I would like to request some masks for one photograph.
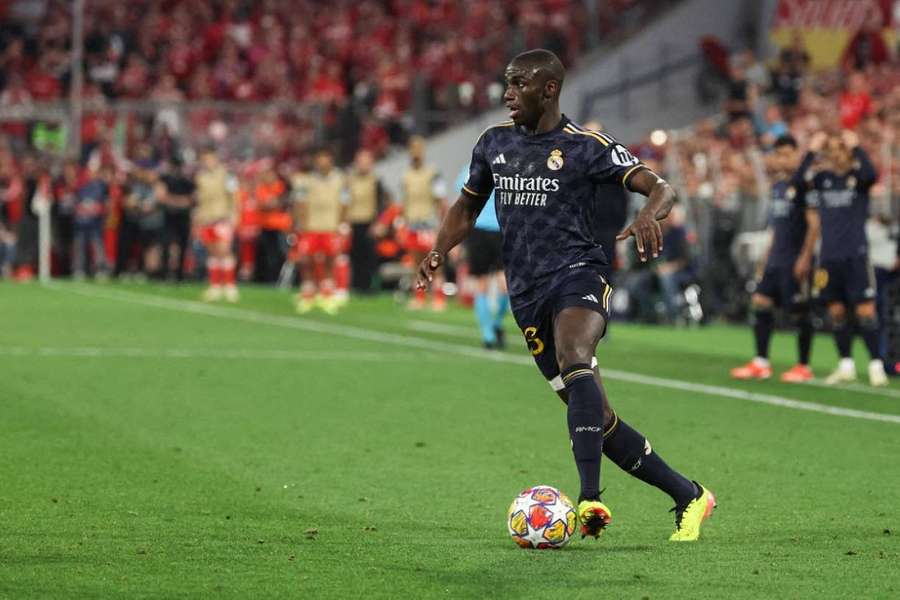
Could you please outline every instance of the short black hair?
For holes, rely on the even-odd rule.
[[[552,79],[558,82],[561,90],[565,76],[565,68],[556,54],[549,50],[543,49],[534,49],[519,54],[513,58],[511,62],[530,67],[538,71],[544,71],[548,79]]]
[[[799,147],[796,140],[792,135],[788,134],[783,134],[776,139],[774,143],[774,148],[779,148],[783,146],[789,146],[795,149]]]

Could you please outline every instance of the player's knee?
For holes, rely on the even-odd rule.
[[[807,303],[797,303],[792,306],[789,316],[791,322],[796,328],[811,322],[811,317],[809,307]]]
[[[755,311],[767,310],[771,310],[773,306],[773,302],[771,298],[767,296],[757,293],[755,293],[751,298],[751,308]]]
[[[857,306],[855,311],[857,318],[860,322],[864,319],[876,319],[876,313],[875,304],[871,302],[867,302]]]
[[[829,317],[833,323],[846,322],[847,317],[847,313],[846,308],[843,304],[835,303],[828,306],[828,313]]]
[[[877,331],[879,326],[877,318],[873,311],[871,314],[867,313],[862,315],[858,314],[857,317],[857,322],[860,330],[864,332],[870,332]]]
[[[583,343],[576,340],[562,343],[557,340],[557,350],[556,354],[557,362],[561,371],[564,371],[574,365],[585,364],[592,364],[592,359],[596,360],[593,354],[593,348],[587,343]]]

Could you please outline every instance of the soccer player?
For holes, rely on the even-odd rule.
[[[798,363],[780,376],[783,382],[797,383],[811,380],[814,376],[809,366],[809,359],[813,333],[809,302],[812,259],[819,232],[819,218],[815,209],[807,208],[805,199],[806,183],[804,178],[815,156],[810,153],[801,161],[796,141],[789,135],[783,135],[775,141],[773,154],[768,158],[773,177],[770,217],[770,242],[755,292],[751,299],[756,355],[749,363],[731,370],[731,377],[738,379],[769,379],[773,373],[768,357],[770,340],[774,327],[773,307],[779,306],[788,312],[797,331],[798,343]]]
[[[478,216],[467,242],[467,254],[469,266],[469,273],[475,283],[474,308],[484,347],[488,349],[504,349],[506,346],[503,320],[509,309],[509,300],[502,262],[502,238],[494,204],[494,196],[492,192]],[[464,167],[457,179],[456,188],[460,193],[469,175],[468,167]],[[489,295],[492,285],[495,291],[492,308]]]
[[[434,232],[443,209],[446,195],[446,187],[437,170],[425,163],[425,143],[423,138],[415,136],[409,141],[410,166],[402,176],[402,189],[403,215],[405,223],[404,248],[414,260],[413,264],[418,265],[434,243]],[[442,280],[438,280],[433,287],[432,308],[436,311],[443,311],[447,305],[443,291]],[[424,308],[426,296],[424,289],[416,289],[408,307],[415,310]]]
[[[386,189],[381,180],[374,171],[374,157],[369,150],[360,150],[355,157],[354,168],[348,177],[349,203],[347,216],[351,227],[352,235],[350,258],[352,273],[351,281],[353,290],[360,293],[372,293],[373,281],[377,268],[377,256],[372,231],[374,225],[379,215],[389,202],[389,197]]]
[[[201,155],[201,167],[195,177],[196,206],[193,217],[195,228],[199,233],[199,238],[207,250],[207,267],[210,285],[204,294],[204,301],[218,301],[224,297],[229,303],[238,301],[239,295],[236,285],[235,270],[236,262],[232,250],[232,245],[238,213],[236,198],[237,184],[236,180],[221,163],[218,156],[213,148],[206,148]]]
[[[839,135],[816,134],[811,142],[811,151],[822,155],[823,167],[814,176],[808,196],[808,205],[818,209],[821,223],[821,238],[820,263],[815,276],[815,282],[830,318],[840,359],[837,369],[824,380],[828,384],[855,381],[857,374],[851,351],[853,333],[850,323],[850,310],[854,312],[857,327],[870,355],[868,371],[870,384],[874,386],[888,385],[887,378],[880,353],[873,270],[869,261],[865,224],[869,214],[869,190],[877,179],[877,173],[866,152],[861,148],[856,134],[846,130]]]
[[[559,99],[565,68],[551,51],[535,49],[516,56],[507,67],[504,99],[512,119],[485,130],[473,149],[468,181],[440,227],[435,245],[419,266],[416,286],[425,289],[449,251],[468,235],[492,191],[503,238],[503,258],[513,313],[540,370],[567,406],[568,425],[574,457],[581,481],[578,509],[582,535],[598,537],[611,520],[611,510],[601,501],[600,472],[602,453],[629,474],[668,493],[675,502],[675,529],[670,541],[693,541],[699,537],[701,524],[711,513],[716,499],[706,488],[670,468],[642,435],[619,418],[609,405],[596,365],[595,350],[607,327],[610,288],[599,272],[606,262],[603,250],[592,241],[590,211],[595,185],[614,181],[650,198],[631,224],[618,235],[621,240],[634,235],[642,262],[658,256],[661,251],[661,230],[658,222],[667,216],[675,200],[673,189],[609,136],[581,128],[560,112]]]
[[[302,314],[310,311],[316,304],[328,314],[336,314],[341,304],[334,296],[335,287],[333,277],[334,262],[341,250],[341,238],[339,231],[346,220],[347,205],[349,201],[345,178],[342,172],[334,166],[333,157],[329,149],[321,149],[315,155],[313,173],[295,178],[293,182],[295,201],[295,227],[297,231],[297,240],[295,250],[301,273],[301,290],[296,302],[296,311]]]

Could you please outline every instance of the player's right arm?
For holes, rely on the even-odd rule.
[[[482,135],[473,151],[468,180],[463,186],[458,199],[449,209],[441,224],[434,247],[426,256],[417,268],[416,289],[425,289],[432,280],[435,272],[440,267],[449,251],[464,240],[472,230],[475,222],[493,190],[493,176],[482,146],[486,136]]]

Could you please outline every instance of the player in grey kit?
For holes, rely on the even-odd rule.
[[[824,380],[829,384],[855,381],[856,369],[851,354],[853,335],[850,318],[855,317],[857,331],[863,339],[870,355],[868,371],[870,383],[874,386],[887,385],[888,381],[880,353],[873,270],[870,264],[865,226],[869,213],[870,188],[877,181],[877,173],[866,152],[860,147],[857,135],[849,130],[839,135],[817,134],[812,140],[810,150],[818,154],[823,164],[809,184],[808,205],[819,210],[821,226],[820,264],[815,274],[814,283],[826,305],[840,358],[837,369]]]

